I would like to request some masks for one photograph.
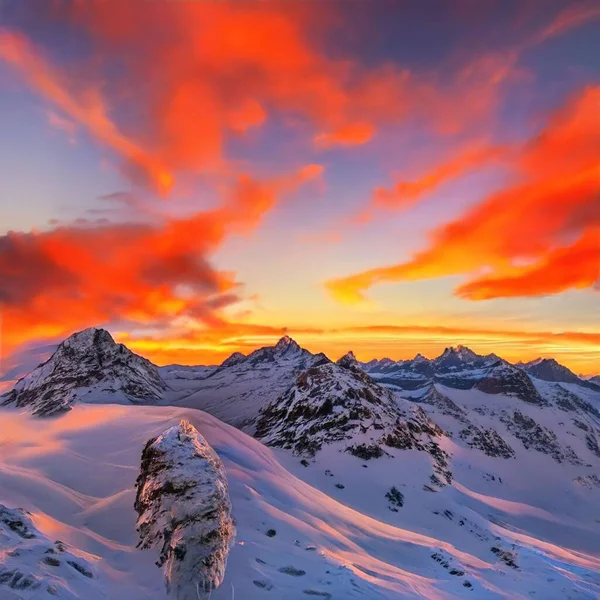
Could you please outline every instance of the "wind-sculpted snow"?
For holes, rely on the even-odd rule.
[[[93,567],[82,553],[59,540],[53,541],[39,531],[27,513],[21,509],[10,509],[0,503],[0,599],[5,600],[16,600],[28,598],[35,600],[49,600],[57,598],[68,600],[82,599],[97,600],[106,598],[106,592],[103,588],[103,584],[97,582]]]
[[[125,405],[99,406],[80,404],[55,420],[40,420],[7,408],[0,410],[0,503],[29,510],[37,531],[47,540],[63,540],[65,547],[93,577],[89,578],[67,564],[62,572],[48,564],[46,572],[54,573],[78,600],[167,600],[162,571],[153,564],[160,558],[161,547],[140,551],[137,542],[134,484],[144,443],[186,420],[203,433],[226,467],[237,532],[222,585],[212,592],[211,600],[306,600],[310,598],[399,600],[424,598],[503,600],[518,598],[593,600],[600,595],[600,525],[596,521],[600,490],[591,476],[597,469],[556,462],[550,457],[515,446],[516,460],[493,459],[478,450],[456,445],[460,440],[438,437],[441,448],[460,456],[453,465],[453,483],[431,491],[422,489],[431,456],[419,450],[389,450],[397,459],[362,461],[329,443],[306,466],[288,450],[270,448],[199,410]],[[521,405],[521,400],[468,390],[465,402],[496,401]],[[464,390],[441,390],[457,403]],[[36,597],[19,591],[8,599],[31,600]],[[25,560],[15,567],[25,571]],[[90,587],[77,588],[73,582]]]
[[[135,507],[138,514],[137,524],[142,548],[160,547],[158,565],[164,568],[167,592],[178,600],[197,600],[201,594],[208,594],[220,586],[224,578],[227,559],[235,534],[226,473],[221,460],[195,428],[188,421],[181,421],[179,425],[170,428],[160,435],[148,441],[142,453],[141,470],[136,484],[137,488]]]
[[[124,345],[116,344],[108,332],[101,329],[88,329],[73,335],[61,343],[49,360],[18,381],[12,390],[2,397],[3,403],[28,408],[35,415],[48,416],[69,410],[74,402],[79,400],[90,401],[153,403],[162,398],[165,386],[153,364],[128,350]]]

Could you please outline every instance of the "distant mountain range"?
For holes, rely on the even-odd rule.
[[[231,550],[232,576],[240,590],[250,585],[252,600],[269,589],[296,599],[311,595],[324,598],[351,597],[399,597],[385,587],[390,579],[411,571],[405,591],[412,589],[413,573],[454,597],[497,598],[501,588],[507,597],[536,596],[550,599],[599,597],[600,582],[594,560],[600,529],[596,520],[600,491],[600,388],[597,379],[583,379],[550,358],[514,365],[494,354],[482,356],[463,346],[448,348],[435,359],[358,361],[351,351],[334,362],[323,354],[313,354],[288,337],[246,355],[236,352],[218,366],[156,366],[115,341],[103,329],[89,329],[65,339],[48,360],[17,381],[0,399],[5,419],[21,420],[50,436],[61,423],[87,423],[86,414],[103,423],[94,443],[106,449],[96,468],[127,475],[132,461],[138,462],[142,444],[165,429],[180,441],[182,434],[169,428],[184,418],[200,424],[199,433],[216,441],[214,448],[226,467],[234,514],[243,544]],[[175,497],[186,500],[191,483],[179,476],[179,445],[168,478],[152,478],[152,490],[158,485],[156,511],[167,514]],[[133,502],[121,505],[132,491],[132,484],[106,502],[98,499],[98,510],[127,516]],[[364,580],[337,566],[357,560],[354,549],[364,542],[368,557],[360,566],[370,572]],[[65,425],[66,440],[79,435],[78,449],[60,460],[77,462],[88,446],[85,431],[73,434],[73,425]],[[321,536],[327,534],[326,550],[300,539],[312,522]],[[283,517],[276,529],[265,527],[277,515],[285,515],[302,505],[293,518]],[[31,577],[46,577],[46,564],[37,559]],[[26,571],[17,555],[10,554],[11,570]],[[186,555],[173,543],[172,554],[182,565]],[[160,537],[170,521],[159,521],[155,533]],[[71,486],[73,478],[61,467],[58,471]],[[112,463],[125,455],[125,469]],[[336,567],[319,562],[335,556]],[[2,560],[0,556],[0,598],[2,594]],[[11,467],[0,478],[15,476]],[[196,518],[190,513],[183,530]],[[92,498],[87,490],[75,498]],[[81,568],[95,570],[82,560]],[[23,368],[12,364],[13,374]]]

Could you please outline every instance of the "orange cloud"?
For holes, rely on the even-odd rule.
[[[116,153],[136,166],[161,193],[166,193],[172,185],[172,176],[158,161],[121,133],[107,115],[107,109],[98,88],[94,87],[87,87],[76,93],[71,91],[64,77],[50,65],[24,36],[19,34],[0,30],[0,57],[23,72],[31,85],[35,89],[71,119],[84,126],[103,143],[113,149]]]
[[[47,17],[75,25],[87,35],[88,53],[67,68],[58,68],[20,32],[4,30],[0,33],[0,57],[21,71],[30,86],[54,106],[125,160],[124,173],[138,181],[145,180],[163,194],[170,190],[177,172],[227,171],[224,147],[229,136],[242,134],[265,123],[273,110],[295,114],[307,120],[313,127],[363,135],[347,114],[348,94],[344,86],[346,64],[329,60],[308,41],[309,11],[271,3],[260,3],[250,6],[242,3],[152,2],[134,0],[122,3],[54,3]],[[121,113],[138,115],[143,118],[128,121],[126,135],[118,124]]]
[[[573,288],[590,287],[594,278],[594,255],[600,260],[594,240],[600,220],[599,199],[599,172],[600,122],[597,117],[600,100],[600,86],[586,89],[553,116],[544,130],[524,146],[515,159],[515,169],[521,174],[522,182],[507,188],[489,197],[458,219],[433,232],[431,246],[416,255],[410,261],[389,267],[375,269],[328,282],[326,286],[337,300],[353,303],[363,299],[363,291],[377,283],[421,279],[463,274],[473,276],[472,280],[458,290],[461,295],[474,299],[508,296],[550,294]],[[566,257],[582,259],[583,254],[587,257],[583,265],[569,267],[570,274],[561,273],[546,279],[542,276],[554,265],[566,270]],[[569,242],[574,236],[582,238],[572,248]]]
[[[160,327],[184,317],[211,327],[222,326],[221,309],[239,300],[233,292],[237,286],[233,275],[214,269],[209,262],[210,254],[218,248],[228,234],[245,232],[255,227],[282,195],[292,193],[301,185],[319,176],[322,172],[320,165],[307,165],[296,172],[270,180],[259,180],[247,174],[240,174],[224,197],[222,205],[212,210],[177,219],[167,219],[155,225],[133,223],[72,226],[64,226],[44,232],[20,233],[11,232],[0,237],[0,307],[4,313],[3,342],[11,348],[30,339],[59,336],[91,324],[123,322]]]
[[[262,346],[274,344],[281,336],[288,334],[312,352],[325,352],[332,360],[353,348],[362,361],[385,356],[396,359],[412,358],[418,351],[432,357],[439,355],[445,347],[462,343],[481,353],[499,352],[505,358],[511,360],[529,360],[540,355],[553,356],[575,369],[593,370],[600,355],[600,333],[596,332],[500,330],[474,326],[398,325],[354,326],[335,328],[280,327],[249,323],[226,322],[207,330],[188,330],[180,332],[168,332],[167,336],[134,336],[124,333],[115,334],[118,340],[158,364],[218,364],[234,351],[248,353]]]
[[[531,296],[556,293],[572,289],[585,289],[600,283],[600,227],[589,227],[573,245],[551,251],[533,266],[514,270],[516,274],[497,277],[484,277],[461,286],[457,290],[457,295],[474,300],[481,300],[500,297]]]
[[[324,149],[337,145],[345,146],[360,145],[365,144],[373,138],[375,131],[374,126],[369,123],[352,123],[341,127],[337,130],[330,133],[322,133],[317,135],[314,140],[317,147]]]
[[[444,162],[435,166],[432,171],[414,181],[398,181],[392,189],[380,187],[376,189],[373,196],[372,203],[374,209],[399,210],[405,209],[411,206],[421,198],[449,180],[460,176],[468,172],[485,165],[502,157],[506,152],[505,148],[490,146],[478,146],[465,148],[455,156]]]
[[[553,21],[546,27],[538,33],[534,40],[536,43],[540,43],[548,39],[562,34],[581,25],[596,19],[600,19],[600,6],[594,3],[582,3],[574,3],[556,15]]]

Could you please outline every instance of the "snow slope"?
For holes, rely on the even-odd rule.
[[[206,411],[224,421],[251,432],[262,408],[274,401],[290,387],[299,373],[313,366],[330,361],[322,354],[315,355],[302,348],[290,338],[285,336],[274,346],[261,348],[246,356],[240,353],[236,353],[230,357],[218,368],[207,367],[201,374],[201,379],[181,381],[182,372],[177,373],[167,368],[161,369],[161,375],[172,389],[185,390],[184,394],[171,397],[171,401],[181,406],[196,408]]]
[[[81,600],[160,600],[166,597],[160,569],[155,564],[159,550],[136,550],[135,484],[144,443],[186,418],[197,429],[224,461],[238,534],[230,554],[224,582],[212,595],[212,600],[282,598],[300,600],[311,598],[388,600],[403,598],[486,598],[594,599],[600,595],[600,526],[597,521],[598,487],[587,488],[563,476],[585,473],[583,466],[555,462],[550,456],[517,448],[517,460],[493,458],[444,438],[445,449],[453,455],[454,483],[436,492],[424,491],[426,454],[415,450],[394,450],[402,460],[386,457],[367,463],[328,444],[305,466],[288,450],[274,450],[204,412],[172,407],[80,404],[56,418],[42,420],[9,408],[0,409],[0,502],[10,508],[24,507],[43,540],[61,540],[72,555],[84,560],[94,578],[84,577],[87,589],[73,587],[66,578],[71,570],[51,572]],[[0,534],[0,571],[14,559],[6,553],[31,542]],[[11,589],[0,582],[1,600],[66,598]],[[482,391],[467,391],[470,404],[490,400]],[[518,399],[495,395],[493,401],[522,402]],[[392,484],[398,493],[389,494]]]

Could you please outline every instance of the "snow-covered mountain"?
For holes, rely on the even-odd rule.
[[[502,393],[516,396],[528,402],[537,403],[543,402],[531,380],[524,371],[493,354],[482,356],[463,346],[446,348],[439,357],[430,360],[419,354],[412,360],[394,362],[387,359],[377,362],[362,363],[362,368],[379,383],[401,391],[417,390],[435,383],[458,389],[478,389],[491,393]]]
[[[64,598],[162,600],[168,596],[157,560],[189,590],[186,561],[176,540],[194,536],[196,518],[185,507],[200,508],[199,523],[214,523],[215,507],[225,508],[216,521],[233,517],[238,531],[222,584],[211,592],[212,600],[319,597],[324,598],[498,598],[590,599],[600,597],[600,526],[596,518],[600,494],[600,392],[577,381],[545,380],[494,355],[480,356],[463,347],[451,348],[435,359],[360,361],[350,352],[335,363],[306,351],[289,338],[247,355],[237,353],[218,366],[157,368],[114,343],[107,333],[90,329],[65,341],[48,362],[23,379],[0,412],[0,500],[12,525],[0,526],[0,599],[17,600]],[[202,476],[190,478],[186,464],[210,464],[210,446],[218,455],[225,469],[213,468],[210,481],[230,490],[231,514],[225,501],[205,510]],[[216,562],[193,569],[195,578],[205,571],[213,586],[222,576],[219,548],[209,545]],[[66,407],[73,409],[48,422],[27,413],[45,414]],[[14,536],[21,520],[36,538]],[[126,394],[132,388],[145,390],[138,396]],[[187,433],[181,431],[182,418],[190,423]],[[103,406],[86,405],[89,401],[111,403]],[[188,503],[199,492],[203,500]],[[163,458],[153,460],[157,448]]]
[[[0,402],[30,409],[34,414],[46,416],[69,410],[74,402],[81,400],[89,402],[123,402],[154,403],[162,398],[166,387],[154,365],[147,360],[133,353],[123,345],[116,343],[108,332],[102,329],[91,328],[72,335],[61,343],[49,359],[19,380],[10,391],[0,397]]]
[[[276,399],[292,385],[298,374],[313,366],[330,362],[324,354],[315,355],[302,348],[286,335],[273,346],[261,348],[247,355],[235,353],[227,359],[218,367],[211,367],[203,374],[201,379],[185,381],[183,386],[179,376],[166,368],[161,369],[161,374],[170,387],[185,391],[184,395],[177,398],[177,405],[202,409],[233,425],[252,430],[261,410]]]
[[[585,387],[589,387],[594,390],[600,392],[600,386],[591,379],[587,380],[579,377],[566,367],[562,365],[552,358],[540,358],[530,362],[521,364],[522,369],[535,378],[546,381],[568,383],[579,385]]]
[[[398,397],[388,390],[378,385],[355,365],[347,354],[338,364],[325,363],[302,372],[286,393],[262,410],[257,425],[255,435],[267,445],[291,449],[295,454],[314,457],[325,445],[365,460],[402,455],[402,450],[418,450],[426,453],[432,457],[432,482],[439,486],[451,482],[446,455],[440,448],[437,440],[445,433],[430,420],[421,408]]]

